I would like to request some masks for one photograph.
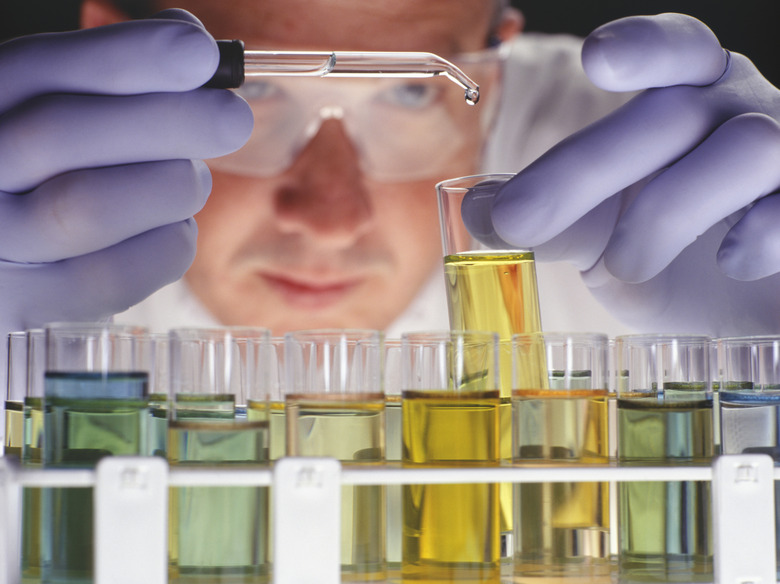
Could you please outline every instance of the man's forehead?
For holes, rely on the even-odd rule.
[[[236,0],[226,3],[209,0],[178,0],[175,5],[189,10],[201,19],[209,31],[217,38],[241,38],[250,46],[258,48],[344,50],[407,50],[436,52],[445,56],[483,48],[494,11],[495,0],[394,0],[390,2],[375,2],[363,0]]]

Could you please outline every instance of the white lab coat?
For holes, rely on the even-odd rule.
[[[562,35],[542,35],[527,33],[518,37],[512,44],[507,62],[497,123],[488,142],[484,166],[484,172],[517,172],[563,138],[609,112],[626,100],[627,96],[603,92],[592,86],[583,73],[580,63],[580,39]],[[615,335],[630,332],[629,328],[619,322],[591,296],[573,265],[559,263],[537,263],[543,329],[549,330],[592,331]],[[146,325],[155,331],[180,326],[212,326],[220,324],[191,293],[184,282],[180,281],[165,287],[134,307],[116,317],[117,321]],[[407,309],[387,330],[388,337],[397,337],[404,331],[444,329],[448,327],[447,310],[443,274],[439,269]]]

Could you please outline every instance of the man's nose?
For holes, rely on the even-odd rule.
[[[373,209],[359,164],[359,156],[340,119],[326,119],[286,173],[278,189],[275,202],[278,227],[282,232],[303,234],[317,239],[319,243],[341,246],[349,245],[369,230],[373,219]]]

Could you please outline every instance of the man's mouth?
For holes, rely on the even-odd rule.
[[[261,272],[260,275],[270,288],[283,297],[286,302],[296,307],[311,309],[323,308],[341,301],[358,286],[362,283],[362,278],[356,277],[346,277],[311,279],[277,273]]]

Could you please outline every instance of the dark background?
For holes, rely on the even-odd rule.
[[[780,0],[651,0],[512,0],[513,4],[523,11],[526,17],[526,30],[547,32],[564,32],[582,36],[601,24],[625,16],[639,14],[654,14],[662,12],[683,12],[701,19],[713,29],[725,47],[747,55],[775,85],[780,85],[780,42],[776,39],[780,28]],[[0,0],[0,39],[36,32],[66,30],[78,27],[78,12],[79,0]],[[213,0],[228,5],[230,0]],[[393,1],[389,0],[366,0],[371,1]]]

